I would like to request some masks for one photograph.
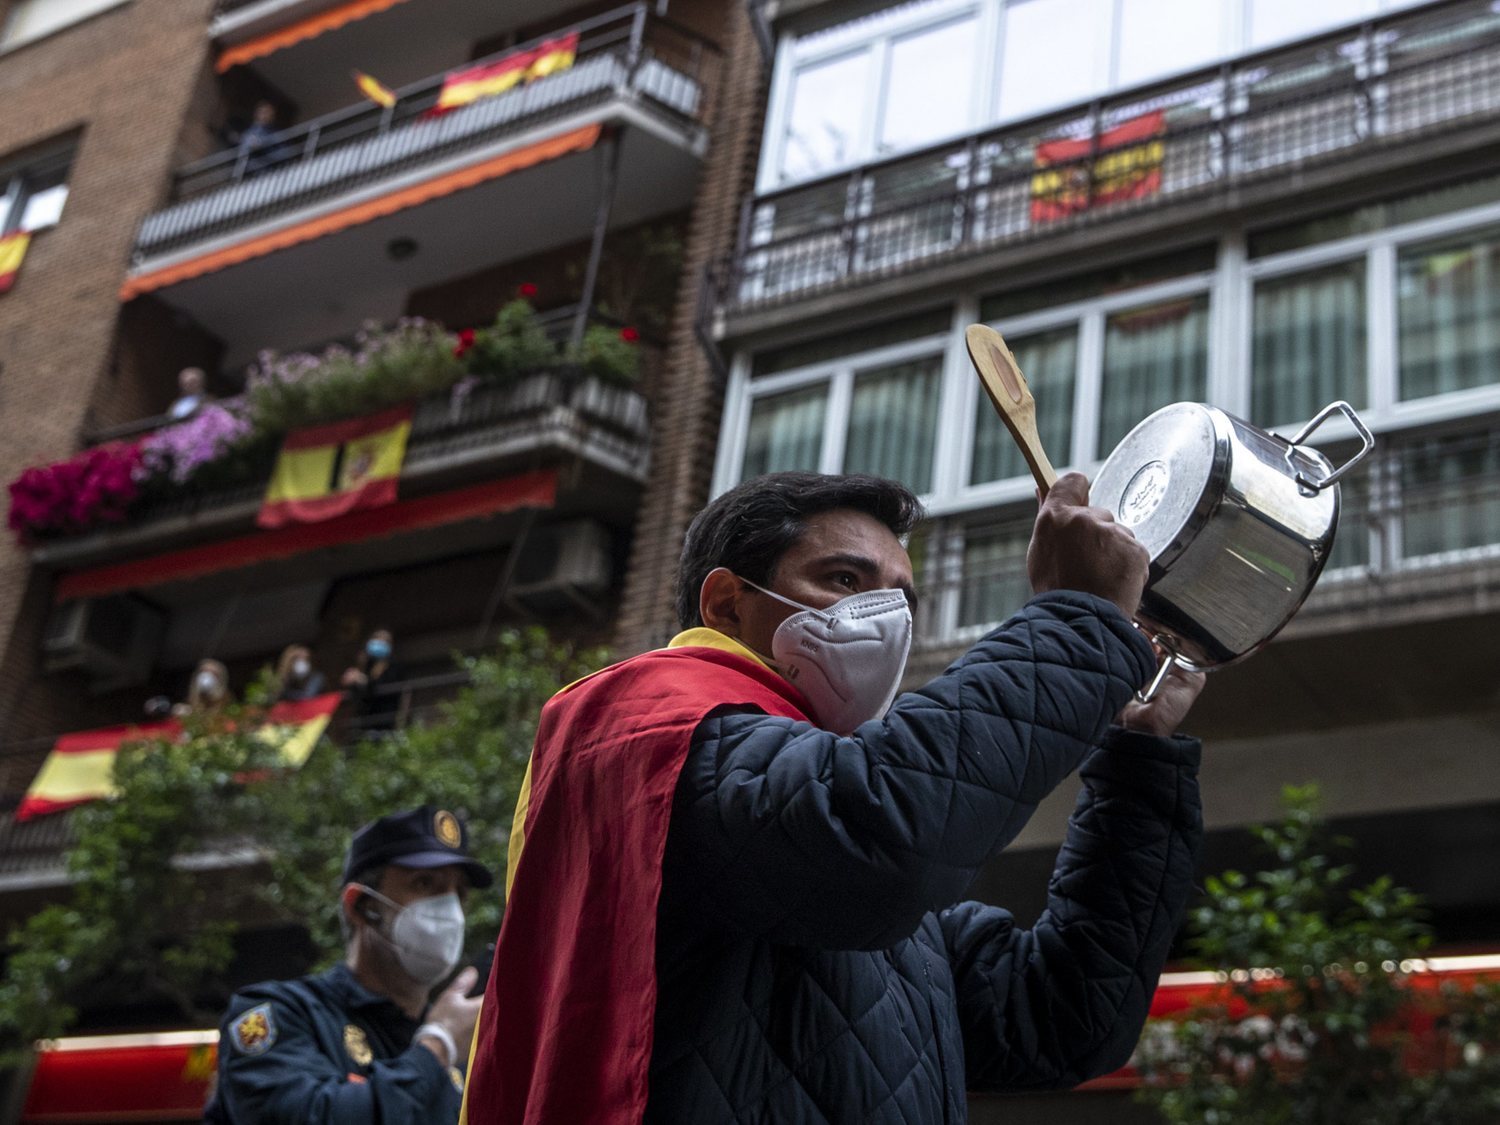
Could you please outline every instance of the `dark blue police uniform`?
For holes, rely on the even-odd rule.
[[[205,1122],[242,1124],[279,1122],[398,1125],[457,1122],[461,1100],[462,1076],[457,1069],[443,1066],[431,1051],[412,1040],[419,1025],[390,1000],[361,986],[346,965],[341,964],[322,974],[293,981],[259,983],[234,995],[221,1026],[217,1091],[205,1112]]]

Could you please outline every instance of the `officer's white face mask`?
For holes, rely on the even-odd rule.
[[[820,611],[742,579],[754,589],[801,611],[784,619],[772,637],[772,656],[779,672],[802,692],[814,710],[814,718],[826,729],[842,735],[850,733],[863,722],[883,716],[893,702],[905,670],[912,634],[912,615],[905,593],[898,589],[879,589],[851,595]]]
[[[462,954],[465,925],[465,917],[458,895],[453,892],[414,901],[402,907],[370,888],[361,888],[367,893],[385,903],[394,913],[386,915],[385,924],[389,934],[381,933],[378,927],[373,931],[393,948],[403,969],[413,980],[430,987],[448,975],[456,966]]]

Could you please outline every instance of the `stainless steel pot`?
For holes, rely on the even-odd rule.
[[[1165,653],[1160,670],[1141,698],[1151,699],[1174,663],[1192,670],[1210,670],[1245,658],[1267,643],[1301,607],[1328,560],[1341,508],[1337,481],[1373,449],[1374,438],[1347,402],[1335,402],[1326,407],[1290,441],[1205,404],[1179,403],[1161,409],[1133,428],[1104,463],[1092,483],[1090,503],[1106,508],[1133,532],[1151,555],[1150,577],[1135,621]],[[1345,414],[1364,443],[1360,451],[1338,468],[1304,442],[1335,412]]]

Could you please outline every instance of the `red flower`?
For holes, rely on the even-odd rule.
[[[475,330],[471,328],[466,328],[457,333],[457,343],[453,350],[454,358],[461,358],[475,345]]]
[[[537,284],[529,282],[524,282],[518,288],[518,294],[521,298],[529,300],[537,295],[539,291]]]
[[[633,344],[639,342],[640,338],[640,333],[634,327],[626,326],[620,330],[619,336],[622,341]]]

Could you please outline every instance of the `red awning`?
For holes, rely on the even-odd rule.
[[[322,523],[294,525],[183,549],[172,553],[90,568],[61,576],[54,597],[58,603],[130,590],[143,589],[303,554],[313,550],[491,516],[523,508],[547,508],[556,504],[557,470],[540,470],[462,489],[355,512]]]

